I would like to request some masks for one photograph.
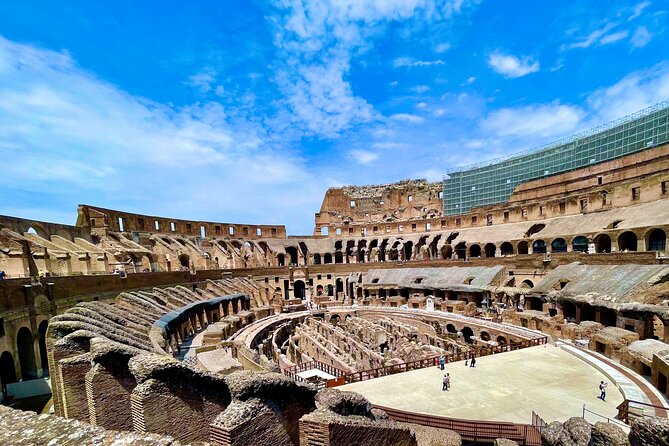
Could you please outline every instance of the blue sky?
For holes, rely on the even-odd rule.
[[[75,224],[77,203],[85,203],[160,216],[243,223],[286,224],[290,234],[310,234],[326,188],[334,186],[391,182],[412,177],[437,181],[452,168],[522,151],[626,115],[669,98],[669,38],[667,30],[669,4],[663,1],[569,1],[559,2],[468,0],[321,0],[229,1],[57,2],[21,0],[0,2],[0,152],[4,166],[0,180],[0,214]]]

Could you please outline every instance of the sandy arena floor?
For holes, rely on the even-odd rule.
[[[464,361],[447,364],[444,372],[435,367],[403,373],[339,387],[339,389],[355,391],[365,396],[374,404],[410,411],[466,419],[505,421],[524,423],[531,423],[531,412],[534,411],[547,421],[563,421],[573,416],[581,416],[583,406],[599,414],[613,418],[617,413],[616,406],[623,402],[623,396],[613,384],[600,372],[574,356],[552,345],[540,346],[478,358],[475,368],[465,367]],[[598,386],[601,380],[609,382],[606,402],[600,401]],[[451,390],[442,392],[441,377],[447,372],[451,375]],[[588,420],[596,420],[596,416],[588,414]]]

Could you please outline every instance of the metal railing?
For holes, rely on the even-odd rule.
[[[629,425],[631,419],[642,417],[656,417],[657,415],[656,409],[660,409],[666,411],[665,407],[638,401],[625,399],[621,404],[617,406],[618,414],[615,418]],[[652,409],[646,413],[645,408]],[[586,410],[584,405],[584,411]]]
[[[599,419],[604,420],[608,423],[616,424],[622,427],[628,428],[629,426],[624,422],[617,419],[608,417],[604,415],[598,413],[586,408],[586,406],[584,403],[582,410],[582,418],[589,422],[590,422],[587,417],[587,413],[595,416]],[[590,424],[595,424],[591,422]]]
[[[520,445],[529,446],[541,446],[541,436],[539,430],[531,424],[519,424],[515,423],[458,419],[410,412],[374,405],[375,408],[385,411],[391,419],[395,421],[455,431],[461,436],[462,440],[476,442],[492,442],[498,438],[505,438],[515,441]]]

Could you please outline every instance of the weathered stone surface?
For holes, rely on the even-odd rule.
[[[512,440],[511,440],[504,438],[499,438],[494,441],[493,446],[518,446],[518,443]]]
[[[175,446],[184,445],[169,437],[152,434],[141,434],[106,430],[80,421],[66,419],[51,415],[38,415],[32,412],[24,412],[0,406],[0,444],[7,446],[47,445],[52,446],[98,446],[102,445],[117,446]]]
[[[285,446],[294,446],[289,434],[284,428],[282,421],[270,406],[258,399],[251,399],[246,401],[235,401],[215,419],[211,428],[213,437],[225,437],[230,438],[229,446],[243,446],[255,444],[260,445]]]
[[[584,418],[572,417],[563,423],[557,422],[550,423],[542,432],[542,446],[588,446],[591,438],[591,426]]]
[[[367,417],[373,419],[371,403],[366,398],[359,394],[347,391],[341,391],[333,389],[324,389],[316,395],[317,407],[327,409],[343,416],[353,415]]]
[[[590,446],[629,446],[630,443],[627,434],[619,427],[611,423],[597,422],[592,429],[591,434]]]
[[[629,439],[632,446],[669,446],[669,419],[663,418],[642,418],[632,423]]]

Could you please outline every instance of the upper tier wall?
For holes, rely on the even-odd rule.
[[[155,233],[162,233],[186,235],[217,236],[231,236],[247,239],[272,238],[282,239],[286,238],[286,230],[284,225],[262,225],[227,223],[197,221],[193,220],[185,220],[137,214],[85,205],[79,205],[78,210],[77,227],[89,227],[94,230],[105,229],[120,232],[130,232],[135,231]]]

